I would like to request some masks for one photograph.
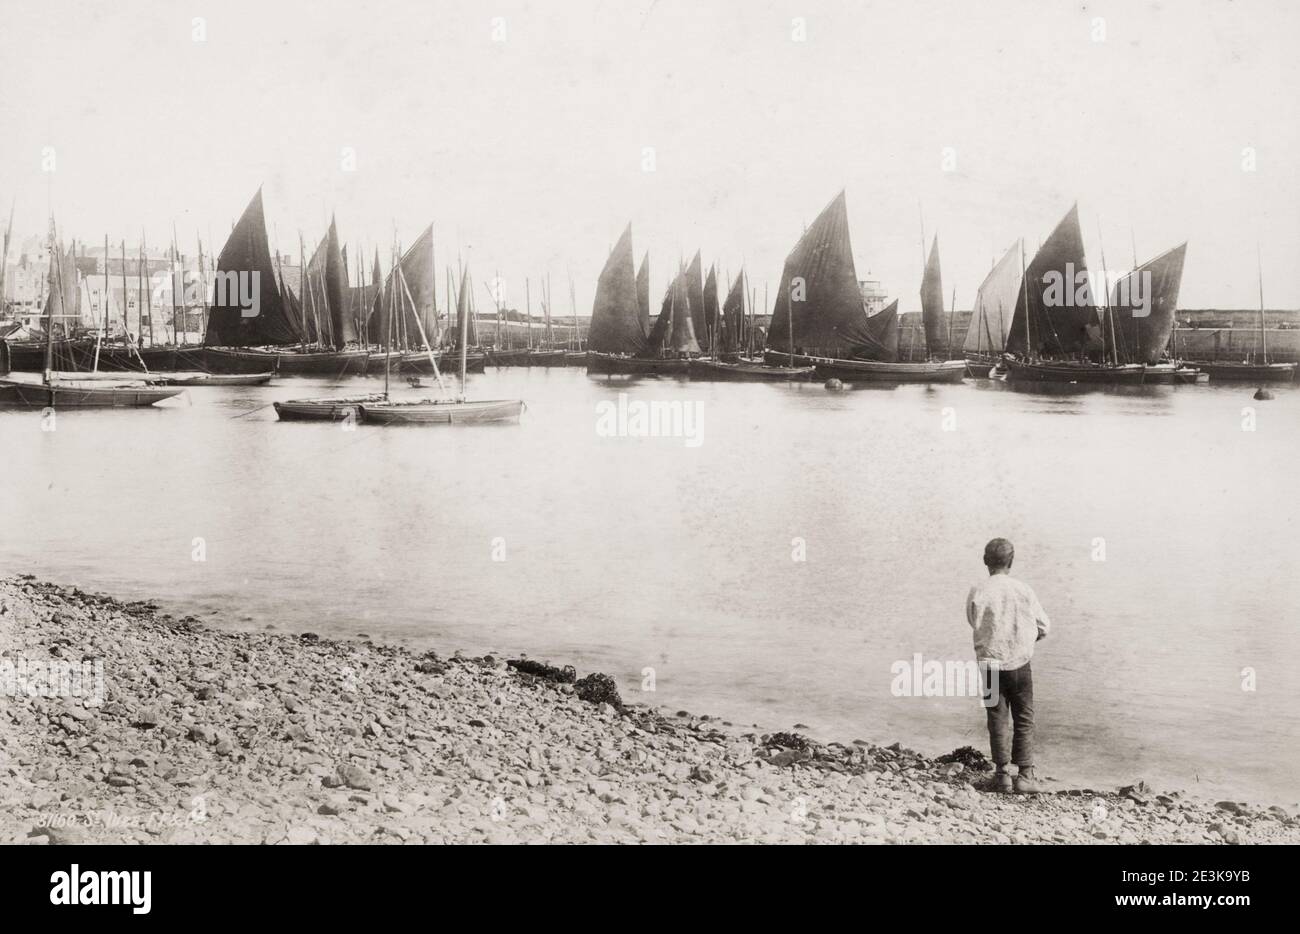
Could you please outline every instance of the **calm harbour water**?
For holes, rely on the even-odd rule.
[[[785,730],[800,722],[822,739],[896,741],[935,754],[966,743],[987,749],[983,712],[974,699],[893,697],[890,667],[897,660],[970,658],[970,634],[961,609],[988,537],[1005,534],[1018,546],[1014,573],[1034,585],[1056,628],[1034,658],[1042,774],[1085,785],[1134,781],[1284,805],[1296,802],[1300,725],[1300,484],[1300,390],[1278,388],[1276,401],[1252,403],[1252,387],[1155,387],[1109,392],[1020,392],[992,383],[829,392],[816,383],[793,386],[591,379],[579,370],[518,370],[470,377],[474,397],[522,396],[529,406],[520,426],[443,429],[277,423],[270,400],[375,389],[379,381],[283,379],[269,387],[190,390],[187,402],[144,411],[60,413],[55,432],[42,432],[39,413],[0,410],[0,573],[27,573],[199,615],[218,625],[371,637],[443,651],[524,653],[615,675],[625,697]],[[629,400],[701,402],[703,443],[597,435],[597,404],[627,392]],[[1256,407],[1256,431],[1242,431],[1244,406]],[[654,668],[655,693],[641,693],[643,669]],[[1256,691],[1242,690],[1244,668],[1255,669]],[[205,539],[206,561],[193,561],[194,538]],[[793,561],[795,538],[805,542],[806,561]]]

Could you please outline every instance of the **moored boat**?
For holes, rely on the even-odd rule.
[[[600,353],[593,351],[588,353],[587,372],[591,375],[663,375],[667,376],[686,375],[688,371],[688,360],[665,357],[639,357],[620,354]]]
[[[759,361],[744,361],[730,362],[701,358],[687,360],[687,373],[693,379],[704,379],[724,381],[777,382],[802,381],[811,379],[815,374],[815,368],[811,366],[772,366]]]
[[[360,407],[365,404],[384,401],[386,397],[380,393],[370,395],[321,399],[305,399],[278,401],[273,403],[273,407],[279,419],[286,421],[340,421],[348,419],[357,420],[360,416]]]
[[[847,381],[910,382],[928,383],[943,382],[960,382],[966,375],[967,365],[964,360],[938,361],[917,363],[852,360],[818,359],[813,357],[816,376],[821,379],[835,378]]]
[[[1023,381],[1102,384],[1106,383],[1131,385],[1144,383],[1146,368],[1145,364],[1099,364],[1087,362],[1053,361],[1024,361],[1008,356],[1003,361],[1007,369],[1009,379]]]
[[[1191,361],[1195,367],[1208,374],[1210,382],[1294,382],[1297,363],[1278,363],[1224,362]]]
[[[365,423],[388,425],[468,424],[476,424],[517,420],[523,411],[524,403],[520,400],[437,400],[403,401],[389,399],[359,404],[360,416]]]
[[[203,372],[151,372],[146,376],[149,382],[161,385],[190,387],[211,386],[241,386],[264,385],[270,382],[275,373],[270,372],[251,374],[218,374]]]

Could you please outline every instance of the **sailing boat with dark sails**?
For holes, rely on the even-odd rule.
[[[632,243],[632,226],[629,222],[606,261],[597,281],[588,340],[587,370],[589,374],[606,374],[636,372],[637,358],[645,354],[648,346],[647,337],[641,317],[640,289],[635,267]]]
[[[719,355],[722,359],[695,358],[689,361],[689,374],[692,379],[705,379],[721,381],[778,382],[807,380],[813,377],[816,369],[812,366],[771,366],[759,360],[739,358],[739,337],[747,317],[745,309],[745,278],[743,268],[733,283],[723,304],[720,315],[721,326],[724,330]]]
[[[1198,368],[1185,366],[1178,361],[1164,359],[1174,331],[1178,298],[1187,244],[1183,243],[1140,265],[1114,284],[1110,291],[1110,299],[1102,321],[1104,347],[1108,347],[1113,362],[1145,365],[1143,383],[1193,383],[1203,376]]]
[[[897,303],[868,318],[856,273],[848,227],[845,191],[841,191],[810,225],[785,261],[763,359],[770,365],[793,364],[814,366],[818,377],[862,381],[911,382],[957,382],[964,376],[965,362],[898,363]]]
[[[368,351],[348,347],[356,342],[355,327],[346,309],[342,259],[334,220],[311,261],[302,271],[301,296],[295,296],[278,282],[267,239],[260,187],[231,233],[218,258],[214,293],[204,338],[204,359],[212,372],[246,372],[250,366],[263,370],[276,369],[283,375],[313,374],[337,376],[364,371]],[[255,294],[255,303],[244,303]]]
[[[1007,339],[1004,360],[1009,380],[1041,382],[1140,384],[1145,380],[1145,363],[1120,363],[1112,353],[1108,362],[1101,316],[1094,305],[1087,279],[1087,266],[1076,204],[1072,207],[1038,251],[1022,277],[1020,292]],[[1090,357],[1098,351],[1103,359],[1099,364]],[[1108,308],[1107,318],[1114,317]]]

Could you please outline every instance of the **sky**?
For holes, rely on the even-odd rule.
[[[464,259],[480,282],[501,276],[509,305],[524,306],[524,280],[551,274],[556,313],[568,313],[568,277],[586,315],[604,257],[630,220],[637,254],[650,251],[655,306],[671,275],[697,249],[728,278],[744,265],[760,299],[804,227],[843,187],[860,278],[879,278],[905,311],[919,308],[923,236],[938,234],[945,294],[967,309],[995,257],[1022,235],[1032,251],[1077,200],[1091,266],[1121,270],[1189,240],[1181,307],[1257,307],[1257,242],[1268,307],[1300,307],[1300,107],[1300,4],[1265,0],[1159,2],[823,2],[819,0],[657,0],[284,2],[5,0],[0,33],[0,211],[15,203],[15,233],[42,234],[51,209],[63,234],[88,241],[167,242],[175,225],[184,252],[219,243],[260,185],[273,246],[295,254],[300,231],[311,250],[334,212],[349,252],[379,249],[386,266],[394,238],[408,244],[433,221],[438,264]]]

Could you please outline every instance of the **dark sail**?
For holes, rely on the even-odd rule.
[[[650,302],[648,252],[644,254],[637,274],[636,281],[639,319],[641,330],[643,334],[647,332],[650,326],[649,322]]]
[[[663,300],[660,313],[648,343],[650,350],[657,353],[663,348],[676,353],[697,354],[701,352],[690,312],[690,303],[687,270],[681,268],[669,287]]]
[[[900,332],[897,312],[898,300],[894,300],[882,310],[867,318],[867,327],[875,341],[882,350],[871,359],[886,362],[897,362],[900,339]]]
[[[706,343],[715,353],[725,340],[724,323],[720,314],[716,268],[711,266],[704,283],[703,294],[703,316],[705,324]]]
[[[358,339],[356,324],[346,302],[346,274],[335,222],[333,216],[323,245],[323,294],[330,317],[334,346],[340,350],[348,343],[355,343]]]
[[[707,349],[709,340],[709,329],[705,319],[701,254],[698,249],[686,271],[684,280],[689,306],[689,315],[692,325],[692,335],[700,347]]]
[[[920,294],[927,355],[932,358],[945,352],[945,337],[943,295],[940,266],[936,234],[924,271]]]
[[[647,348],[646,338],[640,320],[640,310],[631,239],[631,224],[629,223],[609,256],[597,282],[587,348],[598,353],[627,354],[640,354]]]
[[[1173,330],[1186,248],[1185,243],[1143,264],[1116,283],[1111,292],[1109,312],[1105,317],[1106,344],[1107,350],[1114,350],[1120,363],[1157,363],[1165,351]]]
[[[744,332],[744,274],[742,270],[733,283],[722,306],[722,316],[724,324],[724,342],[722,348],[722,353],[731,353],[740,350],[740,339]]]
[[[459,348],[460,344],[460,336],[463,332],[468,333],[469,346],[473,346],[475,339],[475,329],[472,314],[468,267],[463,270],[457,298],[457,307],[456,330],[453,336],[453,345]],[[468,315],[470,320],[465,321]]]
[[[793,314],[795,352],[835,358],[887,359],[890,351],[878,341],[868,324],[853,259],[848,227],[845,192],[841,192],[821,213],[800,239],[786,260],[777,292],[766,345],[767,349],[783,353],[791,350],[790,319]]]
[[[251,346],[299,343],[300,336],[279,291],[266,234],[261,192],[260,188],[232,231],[218,258],[213,301],[209,311],[204,343],[209,346]],[[251,289],[256,295],[256,307],[245,309],[241,304],[241,294],[249,294]]]
[[[1075,204],[1060,222],[1029,264],[1007,340],[1007,350],[1016,353],[1028,353],[1032,356],[1072,356],[1085,349],[1090,341],[1089,327],[1095,328],[1099,322],[1097,312],[1088,288],[1086,258]],[[1026,341],[1026,319],[1029,324],[1029,337]]]

